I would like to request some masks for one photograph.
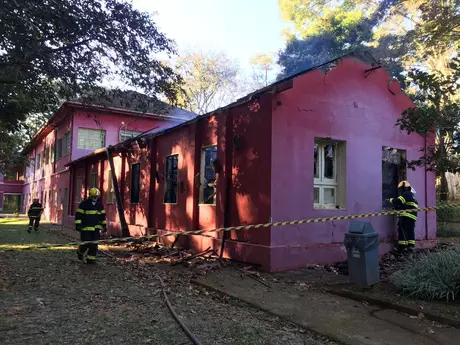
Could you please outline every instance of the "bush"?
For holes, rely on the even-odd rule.
[[[417,259],[412,259],[404,269],[394,274],[392,278],[393,282],[402,293],[410,297],[418,299],[435,300],[447,299],[447,301],[454,300],[460,294],[460,249],[425,254]]]
[[[452,207],[449,207],[445,208],[440,208],[436,210],[436,215],[438,224],[439,223],[447,223],[452,222],[455,220],[457,213],[457,209]],[[438,201],[437,206],[441,206],[447,203],[443,202],[439,202]]]

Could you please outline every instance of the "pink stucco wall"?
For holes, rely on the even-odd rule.
[[[120,142],[120,130],[124,129],[143,132],[155,127],[158,126],[157,130],[174,126],[183,121],[162,120],[160,119],[141,117],[137,117],[125,115],[106,113],[99,111],[75,110],[73,121],[72,142],[72,160],[78,159],[92,152],[94,150],[80,149],[78,147],[78,128],[101,129],[101,126],[106,132],[106,146],[116,144]],[[125,122],[125,126],[121,124]]]
[[[271,210],[273,221],[290,220],[382,211],[382,146],[388,146],[405,150],[409,161],[420,157],[420,149],[424,147],[424,139],[416,134],[408,135],[394,126],[402,111],[413,105],[395,82],[388,87],[389,76],[383,69],[376,70],[365,79],[365,70],[370,67],[354,59],[346,59],[326,74],[318,70],[294,79],[294,87],[278,95],[273,112]],[[276,270],[298,267],[309,262],[334,262],[345,258],[345,253],[341,243],[351,221],[344,220],[275,228],[271,229],[271,269]],[[341,210],[322,210],[313,208],[313,150],[315,137],[328,138],[346,141],[346,207]],[[417,191],[417,200],[421,207],[435,205],[435,179],[433,174],[427,173],[427,183],[425,187],[425,170],[407,170],[408,179]],[[420,212],[416,227],[416,239],[423,242],[418,245],[430,245],[435,238],[436,224],[434,211],[429,213],[426,222],[424,212]],[[382,239],[393,239],[396,229],[396,220],[394,216],[368,218]],[[382,243],[381,252],[389,250],[389,244]]]

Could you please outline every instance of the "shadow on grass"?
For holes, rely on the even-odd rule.
[[[437,237],[445,238],[460,237],[460,223],[459,223],[438,222],[437,225]]]

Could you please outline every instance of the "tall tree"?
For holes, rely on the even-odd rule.
[[[239,69],[236,63],[223,53],[193,51],[195,52],[189,52],[180,57],[177,62],[177,70],[181,75],[184,81],[184,89],[183,102],[189,110],[193,111],[199,114],[204,114],[219,107],[227,104],[234,100],[239,91],[238,84]]]
[[[434,171],[441,179],[441,200],[447,200],[448,189],[445,172],[460,173],[460,102],[460,92],[458,86],[460,82],[460,59],[455,58],[449,62],[449,73],[429,72],[413,68],[408,74],[412,92],[412,96],[417,107],[405,111],[397,122],[398,126],[409,134],[417,133],[426,137],[437,137],[434,142],[428,142],[429,147],[419,159],[408,163],[413,167],[426,165],[428,170]]]
[[[254,89],[258,89],[266,86],[272,81],[272,77],[269,73],[273,72],[276,66],[275,60],[273,54],[262,54],[258,53],[250,59],[250,63],[252,67],[252,80]]]
[[[10,135],[18,130],[20,121],[24,121],[28,114],[53,112],[60,100],[79,95],[99,84],[106,78],[117,74],[126,85],[139,89],[152,96],[163,95],[172,100],[176,97],[177,84],[181,80],[174,70],[156,59],[156,53],[174,54],[173,43],[160,32],[150,16],[133,8],[132,4],[125,0],[0,0],[0,82],[0,153],[15,145],[7,140],[16,140]],[[0,161],[5,158],[0,155]]]

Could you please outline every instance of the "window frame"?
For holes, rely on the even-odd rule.
[[[89,182],[89,189],[94,188],[99,188],[98,183],[99,176],[97,171],[92,171],[91,173],[90,171]],[[95,185],[93,185],[93,178],[95,175],[95,181],[94,179]]]
[[[84,176],[82,175],[77,175],[76,178],[76,186],[75,191],[76,193],[75,198],[76,196],[75,201],[76,203],[80,203],[83,199],[82,194],[82,190],[84,186],[83,184],[84,178]],[[81,181],[81,183],[78,182]]]
[[[139,204],[141,199],[141,164],[140,162],[136,162],[131,164],[130,177],[130,203],[133,204]],[[137,200],[138,201],[134,200],[133,202],[133,177],[134,179],[133,168],[135,166],[139,167],[138,181]]]
[[[205,186],[207,181],[206,178],[206,168],[207,170],[206,161],[206,153],[209,148],[214,148],[216,156],[213,162],[217,159],[217,144],[213,144],[211,145],[203,146],[201,150],[200,165],[200,175],[199,198],[199,205],[215,206],[217,201],[217,191],[216,184],[217,178],[215,170],[213,175],[215,176],[214,183],[214,195],[212,199],[212,202],[208,203],[205,202],[204,198]],[[213,170],[214,168],[212,161],[211,163]]]
[[[138,131],[125,129],[121,129],[119,134],[119,138],[120,142],[127,141],[125,140],[131,139],[140,135],[144,132],[140,131]],[[125,139],[123,139],[123,136],[125,136]],[[129,133],[129,135],[125,135],[128,133]]]
[[[179,154],[175,153],[177,154],[173,154],[167,155],[165,157],[165,168],[164,183],[163,204],[168,205],[174,205],[178,203],[178,194],[179,181],[178,183],[179,177]],[[175,201],[173,202],[167,201],[166,199],[169,188],[168,167],[168,159],[173,157],[177,157],[177,169],[176,167],[177,172],[176,177],[177,181],[175,181],[176,186]]]
[[[345,186],[340,184],[346,184],[346,167],[344,163],[345,157],[341,157],[342,155],[346,155],[346,141],[319,138],[315,138],[314,143],[314,149],[318,148],[318,160],[316,160],[314,156],[313,165],[313,204],[315,209],[345,209],[346,199],[345,190]],[[325,168],[325,163],[324,150],[328,145],[333,145],[334,149],[333,166],[333,178],[331,179],[324,176]],[[334,194],[334,199],[333,203],[325,203],[325,190],[332,189]],[[315,170],[317,171],[317,175],[315,175]]]

